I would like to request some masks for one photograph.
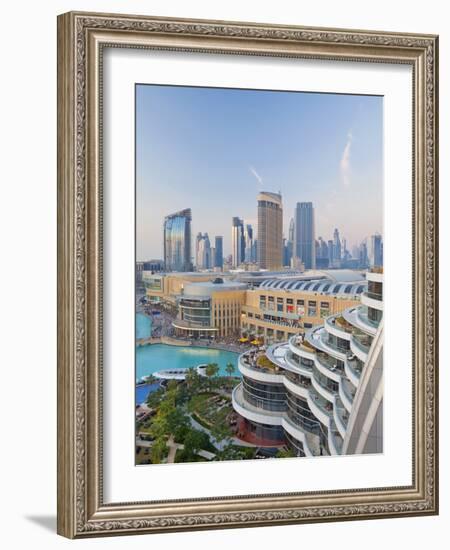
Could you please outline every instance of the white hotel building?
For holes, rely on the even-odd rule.
[[[287,445],[298,456],[332,455],[383,452],[383,275],[380,269],[367,273],[368,289],[361,296],[361,304],[326,318],[322,324],[306,331],[304,336],[295,335],[287,342],[272,345],[266,349],[263,355],[255,351],[246,352],[238,358],[242,381],[233,391],[233,406],[238,416],[237,436],[248,442],[265,447]]]

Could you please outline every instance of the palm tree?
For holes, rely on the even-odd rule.
[[[235,365],[234,367],[233,363],[228,363],[225,369],[229,376],[231,377],[235,370]]]
[[[211,378],[217,375],[219,371],[219,365],[218,367],[217,363],[211,363],[206,366],[205,371],[206,377],[207,375],[210,379]]]
[[[208,378],[209,388],[210,390],[212,386],[212,378],[216,376],[218,376],[217,375],[219,371],[219,366],[215,363],[209,363],[206,367],[205,369],[205,373]]]

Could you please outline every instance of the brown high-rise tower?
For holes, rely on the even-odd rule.
[[[281,269],[283,264],[283,245],[282,240],[283,222],[282,199],[281,194],[266,192],[260,192],[257,198],[258,202],[258,221],[257,256],[259,266],[264,269],[275,270]]]

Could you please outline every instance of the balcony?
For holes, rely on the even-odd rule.
[[[339,388],[339,396],[346,410],[350,413],[352,408],[354,398],[356,391],[355,389],[351,387],[350,383],[346,379],[342,379]]]
[[[306,456],[320,456],[320,448],[317,436],[311,434],[307,432],[305,432],[300,428],[286,415],[282,420],[282,425],[285,431],[292,437],[299,441],[303,444],[303,448]]]
[[[274,426],[278,426],[282,424],[282,418],[285,413],[278,411],[268,411],[255,406],[246,401],[243,394],[243,388],[242,383],[235,387],[232,393],[232,402],[234,410],[243,417],[255,422]]]
[[[383,311],[383,303],[381,294],[367,291],[361,294],[361,302],[366,306],[379,311]]]
[[[371,344],[373,338],[363,333],[358,334],[355,330],[350,343],[350,348],[353,353],[364,363],[367,359]]]
[[[348,412],[344,406],[339,396],[337,396],[336,399],[335,404],[333,408],[333,417],[335,424],[341,435],[344,439],[346,433],[349,416]]]
[[[270,362],[265,365],[259,361],[260,356],[259,356],[254,352],[250,351],[240,356],[238,364],[239,371],[245,376],[258,381],[272,383],[280,383],[281,377],[283,373],[282,369]]]
[[[339,364],[338,366],[337,360],[322,352],[317,352],[315,360],[315,365],[318,370],[324,375],[336,382],[340,382],[340,378],[344,373],[343,369]]]
[[[330,454],[335,455],[340,455],[342,451],[343,442],[343,438],[341,436],[339,432],[336,428],[332,423],[328,431],[328,445],[330,450]]]
[[[339,348],[333,343],[329,340],[327,331],[323,327],[319,327],[308,332],[305,337],[307,342],[317,350],[321,351],[339,360],[344,361],[346,355],[347,349],[343,349]]]
[[[289,346],[291,350],[296,355],[308,359],[313,360],[315,353],[315,349],[307,340],[302,337],[294,336],[289,341]]]
[[[356,357],[351,354],[350,353],[345,362],[345,373],[347,377],[356,388],[359,384],[359,382],[363,367],[363,365]]]
[[[313,360],[307,360],[294,353],[290,350],[288,350],[285,355],[286,368],[293,371],[306,376],[310,377],[310,372],[311,374]],[[311,364],[308,364],[304,361],[311,361]]]
[[[312,413],[326,426],[328,427],[329,421],[333,413],[333,406],[324,398],[320,395],[312,388],[311,388],[309,392],[308,400],[307,401]]]
[[[359,307],[349,308],[343,312],[343,316],[347,322],[354,326],[359,330],[373,336],[375,335],[378,327],[378,323],[369,319],[367,315],[367,306],[357,306]]]
[[[315,368],[313,370],[312,385],[316,391],[320,395],[332,404],[334,401],[334,397],[337,392],[337,386],[335,390],[330,384],[330,379],[323,375]]]
[[[335,336],[348,341],[350,340],[352,329],[352,327],[345,319],[341,314],[329,317],[325,321],[325,327],[327,331]]]

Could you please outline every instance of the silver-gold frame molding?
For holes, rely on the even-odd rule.
[[[236,527],[438,514],[438,421],[437,360],[438,248],[437,185],[438,41],[437,36],[229,22],[86,13],[68,13],[58,17],[58,533],[68,537],[79,537]],[[411,199],[413,203],[413,377],[413,482],[411,486],[307,493],[297,493],[151,502],[151,493],[147,502],[104,504],[102,494],[102,131],[101,125],[102,53],[104,47],[126,47],[246,55],[308,58],[409,64],[413,69],[413,177]]]

